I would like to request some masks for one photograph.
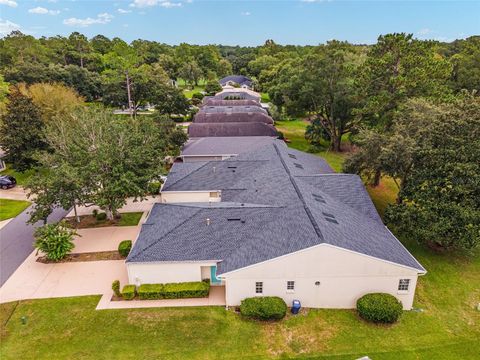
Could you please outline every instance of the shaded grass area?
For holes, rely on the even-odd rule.
[[[4,199],[0,199],[0,221],[1,221],[15,217],[25,210],[30,204],[30,201],[18,200]]]
[[[480,312],[475,309],[480,295],[480,258],[478,253],[470,257],[448,254],[434,254],[410,241],[407,246],[430,272],[419,280],[415,305],[424,312],[405,311],[398,323],[390,326],[369,324],[361,320],[353,310],[335,310],[321,309],[304,311],[298,316],[289,315],[282,321],[264,323],[242,319],[238,314],[219,307],[110,310],[95,311],[99,296],[21,301],[3,330],[0,348],[2,359],[40,359],[53,356],[57,358],[107,359],[114,358],[209,359],[264,359],[279,358],[314,359],[353,359],[368,355],[373,359],[478,359],[480,334]],[[5,303],[1,309],[7,313],[15,306]],[[27,325],[22,325],[21,316],[27,316]]]
[[[97,220],[95,216],[91,215],[84,215],[80,216],[80,223],[76,222],[75,217],[69,217],[65,219],[71,226],[78,229],[87,228],[92,228],[114,226],[137,226],[144,212],[126,212],[120,214],[120,219],[110,220],[107,219],[103,220]]]

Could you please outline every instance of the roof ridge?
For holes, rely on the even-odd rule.
[[[323,235],[316,221],[306,203],[304,198],[300,191],[300,190],[297,185],[294,178],[290,172],[277,146],[278,145],[274,143],[271,145],[273,145],[276,151],[285,170],[286,171],[293,186],[297,195],[302,203],[305,210],[309,219],[312,224],[317,235],[320,239],[324,240]]]

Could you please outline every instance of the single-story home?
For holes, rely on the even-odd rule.
[[[235,106],[231,105],[225,105],[221,106],[217,105],[202,106],[199,111],[199,113],[208,113],[206,114],[215,113],[222,113],[226,114],[235,113],[248,113],[250,114],[255,113],[259,113],[263,114],[268,115],[268,112],[258,104],[254,105],[239,105]],[[242,101],[241,99],[237,101]]]
[[[418,277],[427,272],[382,222],[360,178],[351,174],[336,174],[322,158],[288,148],[278,139],[270,143],[226,160],[214,161],[175,163],[161,191],[161,203],[155,204],[126,261],[129,280],[131,284],[197,281],[208,278],[213,286],[225,286],[227,306],[238,306],[243,298],[255,296],[281,296],[288,304],[294,299],[300,300],[304,306],[319,308],[354,308],[358,298],[367,293],[384,292],[394,295],[402,302],[404,309],[411,309]]]
[[[232,122],[210,123],[197,123],[195,122],[188,126],[188,134],[190,138],[205,137],[229,137],[236,136],[234,137],[243,136],[270,136],[274,137],[278,136],[277,131],[273,125],[260,122]]]
[[[196,123],[227,123],[231,122],[240,123],[255,123],[253,122],[268,124],[273,124],[274,122],[270,116],[265,113],[256,111],[258,112],[198,112],[195,116],[193,122]]]
[[[251,79],[246,76],[242,75],[230,75],[219,80],[220,84],[222,87],[231,86],[236,86],[236,85],[242,88],[251,89],[253,89],[253,83]]]
[[[242,100],[229,100],[215,99],[215,98],[211,96],[207,96],[203,98],[203,99],[201,107],[208,106],[261,106],[259,102],[255,100],[248,99]]]
[[[228,158],[237,156],[240,154],[254,150],[275,141],[275,137],[263,136],[243,136],[241,137],[212,137],[190,138],[183,147],[179,157],[184,162],[190,162],[224,160]]]

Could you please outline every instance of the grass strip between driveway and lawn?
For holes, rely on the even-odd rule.
[[[79,224],[74,217],[68,217],[64,219],[73,227],[78,229],[89,228],[107,227],[114,226],[137,226],[144,212],[125,212],[119,214],[120,218],[112,220],[104,219],[106,220],[97,220],[95,216],[91,215],[81,215]]]
[[[21,213],[32,204],[28,201],[22,200],[0,199],[0,221],[1,221],[15,217]]]

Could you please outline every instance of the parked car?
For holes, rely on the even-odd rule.
[[[3,189],[8,189],[16,186],[17,181],[16,180],[13,176],[7,175],[4,175],[0,176],[0,188]]]

